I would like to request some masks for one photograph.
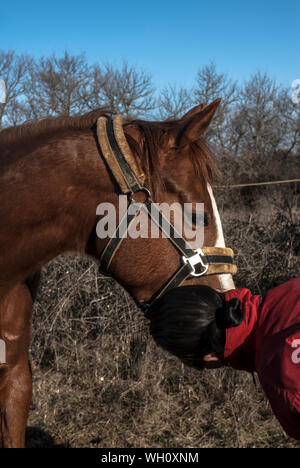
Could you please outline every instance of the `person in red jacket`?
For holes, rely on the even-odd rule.
[[[250,372],[256,372],[276,417],[288,435],[300,441],[300,276],[270,290],[263,296],[253,295],[249,289],[235,289],[222,294],[206,286],[183,286],[172,290],[157,301],[149,310],[150,331],[157,344],[178,357],[186,364],[197,369],[219,367],[225,364],[233,368]]]

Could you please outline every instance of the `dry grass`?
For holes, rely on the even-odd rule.
[[[147,322],[121,287],[111,280],[97,275],[97,266],[88,259],[58,258],[44,269],[34,315],[32,354],[34,381],[34,396],[29,422],[28,445],[32,447],[183,447],[300,447],[300,444],[286,436],[273,415],[260,387],[255,388],[251,375],[229,369],[199,372],[185,367],[176,359],[157,348],[149,336]],[[233,195],[218,195],[228,246],[235,248],[239,270],[235,285],[251,287],[254,292],[263,292],[269,288],[299,274],[298,242],[299,238],[299,198],[296,192],[296,208],[291,215],[285,207],[286,195],[278,195],[278,191],[269,189],[264,202],[259,195],[250,210],[241,209],[241,197],[237,197],[237,209],[231,210],[227,198]],[[295,188],[290,188],[288,199],[293,198]]]

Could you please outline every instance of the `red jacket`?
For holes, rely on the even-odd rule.
[[[225,363],[234,368],[251,372],[256,371],[262,386],[269,400],[275,415],[288,435],[300,441],[300,276],[270,290],[263,296],[252,296],[250,289],[237,289],[226,292],[225,296],[227,301],[237,296],[241,301],[241,306],[245,313],[245,317],[240,326],[226,330]]]

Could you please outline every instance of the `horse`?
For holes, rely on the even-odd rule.
[[[207,248],[206,257],[201,249],[190,258],[186,257],[187,271],[173,282],[174,273],[182,269],[182,258],[177,247],[167,237],[151,238],[122,238],[113,249],[107,247],[111,241],[97,236],[96,228],[99,219],[97,208],[100,203],[109,203],[117,208],[122,185],[105,151],[104,137],[99,130],[99,121],[112,122],[112,113],[106,109],[98,109],[83,115],[41,119],[1,130],[0,135],[0,338],[5,345],[6,361],[0,363],[0,440],[3,447],[24,447],[26,425],[32,394],[32,380],[29,357],[32,311],[37,283],[37,274],[43,266],[60,254],[71,252],[92,256],[98,260],[104,252],[110,251],[107,272],[128,291],[138,304],[149,304],[159,290],[161,295],[167,282],[169,288],[187,284],[206,284],[221,292],[235,287],[231,276],[235,272],[230,265],[217,266],[208,274],[202,274],[203,258],[209,262],[209,254],[221,254],[223,265],[230,256],[226,248],[220,218],[212,189],[212,179],[216,169],[214,157],[205,139],[205,133],[218,107],[220,99],[208,105],[199,104],[179,119],[170,119],[163,122],[131,119],[119,122],[119,132],[130,155],[127,171],[137,178],[143,173],[143,181],[134,192],[135,201],[153,200],[158,203],[204,203],[205,211],[204,237]],[[123,161],[119,162],[119,177],[126,175]],[[197,275],[195,265],[200,262],[200,271]],[[134,173],[133,165],[141,171]]]

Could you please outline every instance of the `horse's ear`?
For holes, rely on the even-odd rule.
[[[204,109],[205,105],[206,104],[202,103],[196,106],[191,109],[180,118],[184,120],[193,116],[199,112]]]
[[[182,146],[192,142],[198,140],[201,136],[207,129],[220,103],[221,99],[218,99],[212,103],[195,114],[191,116],[187,123],[181,132],[179,139],[179,146]]]

